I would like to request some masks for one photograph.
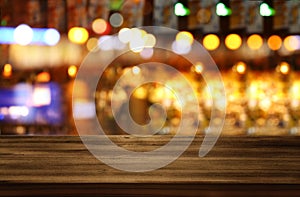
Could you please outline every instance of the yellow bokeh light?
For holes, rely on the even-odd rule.
[[[247,40],[248,47],[253,50],[257,50],[262,47],[263,43],[263,40],[261,36],[257,34],[254,34],[250,36]]]
[[[190,45],[192,44],[194,40],[193,36],[190,32],[184,31],[180,32],[176,35],[176,41],[178,42],[183,41],[189,43]]]
[[[81,44],[85,43],[88,39],[89,35],[88,31],[84,28],[80,27],[74,27],[70,29],[68,33],[68,37],[70,41],[77,44]]]
[[[11,72],[12,71],[12,67],[11,64],[5,64],[4,66],[4,70],[3,68],[4,72]]]
[[[283,74],[288,74],[290,70],[290,65],[286,62],[282,62],[278,65],[277,70],[278,71]]]
[[[267,42],[270,49],[273,50],[279,50],[281,48],[282,44],[282,39],[277,35],[274,35],[270,36]]]
[[[12,74],[12,68],[11,64],[5,64],[3,70],[3,76],[6,77],[10,77]]]
[[[236,71],[240,74],[244,74],[246,71],[247,66],[246,65],[244,62],[238,62],[236,65]]]
[[[97,18],[99,19],[95,19],[92,23],[92,29],[95,33],[100,34],[102,34],[106,32],[108,27],[107,22],[103,19]]]
[[[238,49],[241,45],[242,44],[242,40],[240,36],[236,34],[232,34],[228,35],[225,39],[225,44],[228,49],[234,50]]]
[[[91,38],[87,41],[86,46],[89,51],[92,51],[98,49],[96,48],[98,45],[98,39],[96,38]]]
[[[68,71],[68,75],[73,78],[74,77],[76,76],[77,72],[77,67],[75,65],[71,65],[70,67],[69,65]]]
[[[133,96],[139,99],[143,99],[147,98],[147,89],[141,86],[142,87],[138,87],[137,90],[136,88],[133,94]]]
[[[287,36],[284,40],[284,42],[283,43],[285,48],[289,51],[294,51],[299,49],[300,47],[300,41],[299,37],[295,36]]]
[[[218,36],[213,34],[209,34],[205,36],[203,40],[203,44],[206,49],[209,50],[214,50],[218,48],[220,44],[220,40]]]

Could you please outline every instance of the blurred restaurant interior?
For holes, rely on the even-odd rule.
[[[142,75],[140,65],[149,62],[161,62],[172,66],[181,72],[189,80],[198,99],[200,111],[199,118],[199,134],[205,133],[210,119],[213,102],[202,73],[206,71],[206,65],[200,61],[193,65],[184,58],[194,42],[200,42],[208,52],[221,72],[226,94],[226,117],[222,135],[275,136],[300,135],[300,0],[259,0],[255,1],[235,0],[71,0],[0,0],[0,67],[1,71],[0,82],[0,135],[78,135],[73,119],[85,122],[89,128],[89,118],[97,117],[107,134],[124,134],[115,121],[111,108],[112,91],[117,80],[125,73],[134,76]],[[160,83],[149,83],[136,88],[130,98],[129,109],[133,119],[140,124],[145,124],[149,119],[148,108],[155,103],[160,103],[164,108],[167,116],[159,134],[174,134],[180,121],[181,109],[173,92]],[[82,63],[88,54],[99,54],[104,61],[114,56],[115,52],[128,49],[127,53],[116,58],[105,70],[99,81],[96,92],[90,92],[89,86],[82,81],[77,81],[77,90],[73,92],[74,81]],[[157,42],[155,35],[138,28],[142,26],[161,26],[179,30],[172,46],[173,51],[166,51],[154,48]],[[119,109],[127,96],[126,89],[117,91],[116,99]],[[169,77],[166,83],[175,83],[178,88],[182,87],[179,79]],[[91,78],[99,78],[92,69],[98,69],[91,66],[87,76]],[[151,74],[166,78],[158,67]],[[84,97],[89,94],[94,95],[94,103]],[[133,48],[140,40],[144,46],[139,48]],[[133,77],[127,76],[126,82],[130,85]],[[99,64],[96,60],[89,64]],[[168,32],[162,33],[168,38]],[[219,95],[216,90],[212,94]]]

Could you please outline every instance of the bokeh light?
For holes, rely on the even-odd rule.
[[[87,41],[86,46],[89,52],[90,51],[94,51],[98,48],[96,48],[98,45],[98,39],[93,37],[94,38],[91,38]]]
[[[198,74],[201,74],[202,73],[204,68],[203,67],[203,63],[201,62],[197,62],[192,68],[192,70]]]
[[[283,43],[285,48],[289,51],[293,51],[298,50],[300,49],[300,36],[292,35],[293,36],[288,36],[285,38]]]
[[[289,73],[290,69],[290,67],[289,63],[282,61],[284,62],[280,62],[276,68],[276,71],[281,73],[285,75]]]
[[[206,49],[209,50],[214,50],[218,48],[220,44],[220,40],[218,36],[213,34],[209,34],[205,36],[203,40],[203,44]]]
[[[49,72],[44,71],[40,73],[36,76],[36,81],[39,82],[45,82],[43,83],[48,82],[49,82],[51,78],[50,74],[49,73]]]
[[[174,52],[181,55],[183,54],[187,54],[189,53],[191,49],[191,45],[188,45],[190,44],[184,41],[174,41],[172,44],[172,48],[173,52]]]
[[[4,77],[10,77],[12,74],[12,68],[11,64],[5,64],[3,68],[3,73],[2,73]]]
[[[115,13],[111,15],[109,19],[109,23],[110,21],[111,26],[116,27],[120,27],[123,23],[124,20],[122,15],[119,13]]]
[[[186,54],[190,52],[191,48],[191,46],[194,40],[193,35],[189,32],[185,31],[181,31],[183,32],[179,32],[176,36],[176,37],[175,41],[172,44],[172,49],[175,53],[180,54]]]
[[[156,42],[156,38],[155,37],[153,34],[146,34],[143,38],[145,41],[145,47],[150,47],[150,48],[155,46]]]
[[[138,66],[134,66],[133,68],[132,66],[132,72],[134,75],[138,75],[141,71],[141,70]]]
[[[176,35],[176,41],[179,42],[183,41],[189,43],[190,45],[192,44],[194,40],[193,36],[190,32],[184,31],[180,32]]]
[[[253,50],[257,50],[262,47],[263,43],[263,40],[261,36],[257,34],[252,34],[254,35],[249,36],[247,40],[248,47]]]
[[[44,42],[48,45],[52,46],[56,45],[59,41],[60,39],[60,35],[58,31],[56,29],[50,28],[51,29],[47,29],[44,35]]]
[[[240,74],[244,74],[246,71],[247,67],[246,63],[245,63],[241,61],[239,62],[238,62],[234,65],[233,69],[235,69],[233,70]]]
[[[136,53],[137,53],[141,52],[144,48],[145,44],[145,42],[142,38],[136,37],[138,38],[132,40],[132,42],[131,40],[129,44],[130,50]]]
[[[103,19],[99,18],[97,19],[95,19],[92,23],[92,29],[95,33],[100,34],[108,34],[109,32],[109,27],[108,23]]]
[[[82,44],[86,42],[89,36],[89,35],[88,31],[84,28],[80,27],[74,27],[70,29],[68,33],[68,37],[71,42],[78,44]]]
[[[269,37],[267,42],[270,49],[273,50],[279,50],[281,48],[282,44],[282,40],[280,36],[276,35],[273,35]]]
[[[68,73],[69,77],[75,78],[74,77],[76,76],[78,68],[77,70],[77,67],[74,65],[72,65],[68,67]]]
[[[150,59],[153,55],[154,51],[153,48],[145,48],[140,52],[140,56],[144,59]]]
[[[127,28],[123,28],[119,31],[118,36],[119,40],[124,43],[126,44],[126,43],[130,42],[130,39],[132,35],[131,33],[131,29]]]
[[[129,45],[130,50],[131,50],[136,53],[137,53],[141,52],[144,48],[146,43],[145,37],[147,34],[147,32],[143,30],[141,30],[137,28],[132,28],[131,31],[131,35]]]
[[[33,36],[33,31],[29,26],[25,24],[22,24],[18,26],[14,31],[14,39],[17,44],[22,45],[26,45],[30,44],[31,40],[32,42]]]
[[[225,39],[225,44],[228,49],[234,50],[238,49],[241,45],[242,44],[242,40],[240,36],[236,34],[229,34]]]

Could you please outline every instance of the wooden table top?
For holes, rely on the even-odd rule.
[[[187,188],[191,195],[201,191],[215,191],[214,186],[220,189],[224,195],[229,191],[230,196],[234,196],[232,191],[239,191],[244,188],[251,193],[251,190],[266,191],[281,188],[280,191],[289,192],[295,192],[299,194],[300,190],[300,137],[285,136],[281,137],[220,137],[213,149],[203,158],[198,157],[198,153],[203,137],[196,137],[187,150],[174,162],[158,170],[147,172],[127,172],[118,170],[108,166],[95,158],[86,148],[78,136],[0,136],[0,194],[10,195],[14,196],[20,194],[18,188],[23,192],[28,190],[31,195],[40,195],[39,191],[47,191],[51,194],[60,195],[56,192],[73,192],[80,195],[84,191],[98,191],[98,193],[111,194],[113,188],[121,194],[126,189],[136,194],[158,194],[159,188],[164,188],[168,192],[179,190],[174,193],[188,195]],[[141,138],[125,136],[109,136],[116,144],[127,149],[137,151],[148,151],[161,146],[170,140],[171,136],[157,136]],[[52,190],[49,186],[60,189]],[[186,139],[182,138],[177,139],[181,141]],[[236,190],[233,188],[241,188]]]

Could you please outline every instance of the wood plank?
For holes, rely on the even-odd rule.
[[[17,190],[12,190],[14,185],[32,193],[33,187],[51,190],[51,186],[65,187],[67,193],[73,186],[82,185],[82,189],[96,186],[95,191],[102,185],[107,185],[110,189],[128,186],[130,191],[139,185],[146,193],[150,191],[152,187],[158,187],[162,184],[161,191],[165,191],[163,185],[170,191],[176,189],[182,191],[190,185],[190,191],[196,188],[212,191],[225,185],[229,187],[248,185],[258,188],[264,185],[271,190],[271,185],[286,187],[282,191],[299,191],[300,187],[300,137],[285,136],[279,137],[221,137],[209,154],[202,158],[198,158],[198,153],[203,137],[197,137],[185,152],[174,162],[160,169],[154,171],[139,173],[121,171],[108,166],[95,158],[86,148],[78,136],[0,136],[0,191],[5,191],[5,195],[17,195]],[[140,138],[129,136],[109,136],[116,144],[129,150],[138,151],[148,151],[157,148],[171,140],[172,136],[156,136]],[[179,144],[185,141],[186,137],[176,139]],[[225,195],[226,186],[223,190]],[[261,189],[262,192],[267,190]],[[243,191],[251,191],[247,189]]]

